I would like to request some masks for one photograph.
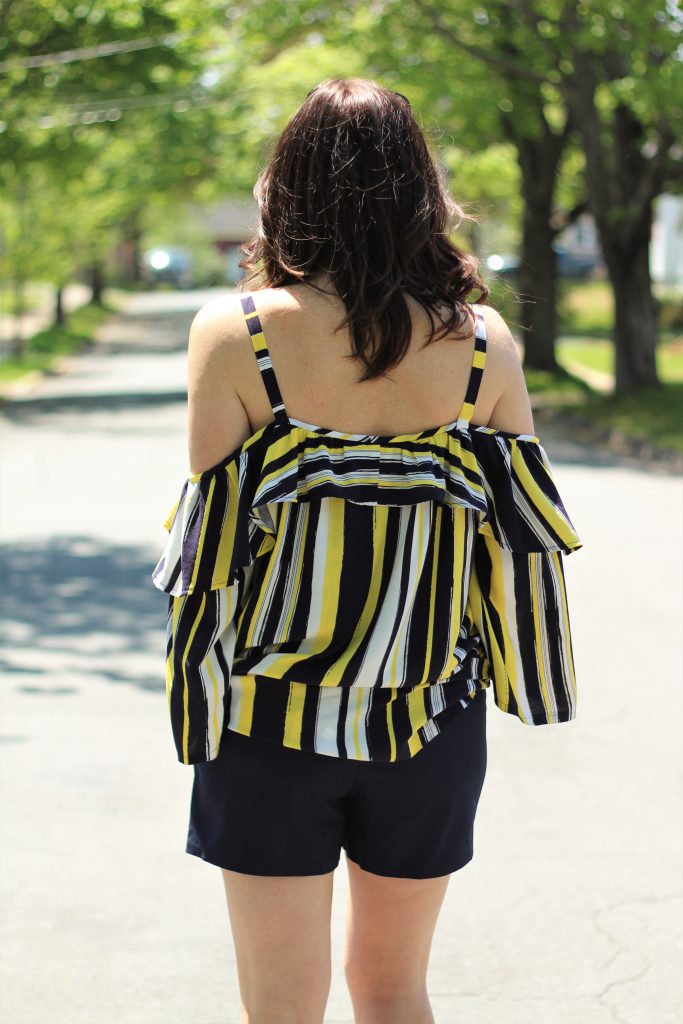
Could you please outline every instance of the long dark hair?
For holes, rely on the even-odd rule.
[[[255,279],[262,289],[303,282],[322,292],[310,279],[327,274],[348,312],[334,332],[350,327],[353,352],[367,367],[361,381],[383,376],[402,359],[408,349],[412,331],[411,317],[403,292],[408,293],[425,308],[432,329],[425,345],[458,330],[472,318],[465,336],[470,337],[474,318],[466,298],[475,287],[484,303],[490,292],[480,275],[479,260],[456,247],[446,233],[452,220],[474,220],[451,197],[438,163],[434,160],[406,97],[363,78],[334,78],[321,82],[287,123],[253,189],[261,214],[257,235],[241,247],[240,268],[247,272],[246,287]],[[435,307],[444,304],[451,309],[448,319],[442,319]],[[443,326],[437,330],[432,311]]]

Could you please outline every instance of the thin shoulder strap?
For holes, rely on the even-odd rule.
[[[487,337],[484,317],[478,304],[472,304],[472,309],[475,316],[475,343],[473,357],[467,389],[464,401],[458,417],[458,421],[462,420],[469,423],[473,414],[484,370],[486,358],[486,345]]]
[[[272,363],[260,320],[251,293],[240,297],[241,303],[257,362],[272,409],[276,420],[284,424],[288,424],[288,419]]]

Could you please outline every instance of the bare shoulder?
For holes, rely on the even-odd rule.
[[[299,302],[283,288],[263,288],[238,291],[214,297],[201,306],[195,315],[190,328],[189,339],[189,372],[191,380],[207,372],[212,373],[218,369],[234,378],[244,371],[252,356],[242,300],[247,296],[252,296],[256,313],[261,316],[261,324],[267,336],[272,323],[283,323],[299,311]]]
[[[219,372],[229,379],[234,378],[243,366],[250,350],[248,329],[245,320],[245,312],[241,301],[247,293],[233,292],[214,297],[202,305],[195,315],[190,326],[188,349],[188,369],[190,385],[203,376]]]
[[[190,332],[190,337],[212,341],[229,341],[236,333],[237,324],[244,332],[244,312],[240,301],[242,297],[238,292],[214,297],[201,306],[195,315],[191,325]]]
[[[499,395],[490,417],[488,425],[499,430],[533,435],[535,431],[531,406],[519,349],[510,329],[502,315],[492,307],[484,304],[479,306],[485,321],[487,341],[487,356],[485,373],[489,373],[493,386]]]
[[[244,339],[247,334],[243,311],[237,293],[214,297],[204,304],[196,313],[189,329],[187,370],[188,378],[188,389],[191,399],[196,396],[203,398],[206,391],[212,392],[219,377],[229,385],[234,376],[244,347]]]
[[[197,313],[193,322],[193,328],[198,331],[217,334],[227,337],[237,322],[244,330],[244,312],[241,301],[248,295],[253,299],[256,312],[269,316],[284,317],[290,311],[300,309],[300,299],[298,293],[293,295],[293,288],[273,288],[253,289],[215,297],[204,304]]]
[[[480,304],[478,307],[484,318],[487,337],[487,354],[493,353],[497,362],[508,360],[520,362],[519,352],[513,335],[507,323],[499,312],[491,306]]]
[[[188,444],[191,473],[201,473],[216,465],[250,436],[251,428],[238,391],[239,367],[249,346],[245,341],[248,337],[239,293],[214,297],[204,304],[195,315],[189,331],[187,370],[188,406]]]

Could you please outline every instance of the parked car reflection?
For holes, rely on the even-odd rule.
[[[142,264],[142,275],[147,284],[152,288],[161,283],[167,283],[177,288],[192,288],[194,284],[193,263],[191,255],[187,250],[180,247],[159,247],[147,250],[143,255]]]
[[[603,266],[602,261],[597,255],[573,252],[557,244],[554,248],[556,260],[556,270],[559,277],[577,280],[585,280],[594,276],[596,271]],[[493,254],[486,259],[487,270],[498,277],[513,277],[518,274],[520,266],[520,258],[515,254]]]

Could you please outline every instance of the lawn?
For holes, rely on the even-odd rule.
[[[569,407],[585,418],[603,427],[617,429],[629,437],[650,442],[654,445],[683,453],[683,380],[663,384],[661,388],[649,388],[636,395],[612,396],[594,395],[581,402]]]
[[[557,344],[557,359],[569,369],[568,363],[572,363],[613,376],[614,372],[614,345],[609,341],[587,339],[583,340],[569,340],[565,338]],[[661,342],[658,347],[655,355],[658,378],[664,382],[683,382],[683,344],[680,338]]]
[[[101,307],[90,303],[75,310],[67,316],[67,325],[61,327],[53,326],[39,332],[28,340],[24,358],[9,357],[0,359],[0,383],[8,383],[16,380],[30,372],[38,370],[43,371],[49,369],[56,358],[76,351],[91,341],[97,328],[114,310],[110,307]]]
[[[525,369],[525,377],[534,408],[556,408],[560,419],[563,410],[574,412],[601,427],[618,431],[639,441],[647,441],[659,447],[683,452],[683,341],[682,304],[680,296],[661,293],[660,338],[655,357],[661,387],[648,388],[637,395],[615,397],[598,391],[581,378],[581,368],[596,371],[608,378],[614,377],[614,348],[611,340],[613,309],[612,295],[608,282],[598,280],[583,282],[560,281],[558,310],[559,336],[556,351],[560,369],[554,374]],[[520,308],[511,283],[499,281],[492,290],[490,304],[500,311],[513,331],[519,336]]]
[[[558,317],[560,334],[581,335],[589,335],[593,337],[610,337],[614,315],[614,305],[612,291],[607,281],[595,280],[580,282],[560,280],[558,287]]]

